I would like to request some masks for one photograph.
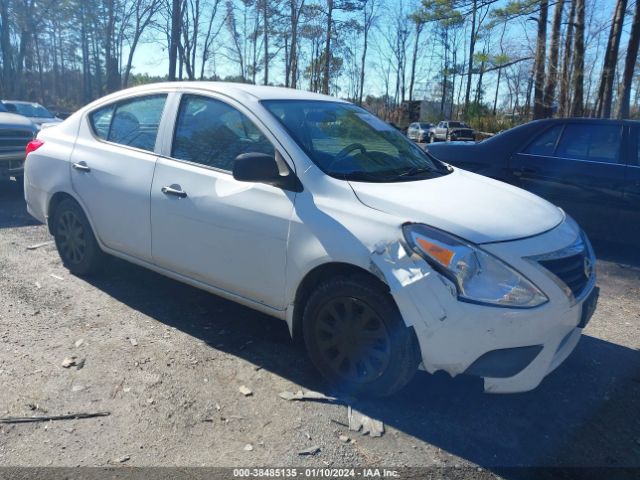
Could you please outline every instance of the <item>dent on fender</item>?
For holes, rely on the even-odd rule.
[[[441,322],[447,319],[447,314],[437,299],[431,292],[431,283],[438,280],[438,276],[423,259],[414,254],[409,254],[401,242],[397,241],[387,244],[381,243],[376,246],[370,257],[371,261],[370,270],[390,287],[390,294],[394,297],[407,326],[428,325],[436,321]]]

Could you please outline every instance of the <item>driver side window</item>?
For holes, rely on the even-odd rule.
[[[262,133],[244,114],[223,102],[210,98],[193,95],[183,95],[176,123],[171,156],[176,159],[187,161],[229,172],[233,170],[233,162],[238,155],[246,153],[263,153],[275,156],[275,149]]]

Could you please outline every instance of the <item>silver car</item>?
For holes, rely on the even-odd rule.
[[[419,143],[424,143],[429,138],[429,134],[430,130],[435,126],[431,123],[419,122],[415,122],[410,124],[407,131],[407,137],[410,139]]]
[[[6,110],[13,113],[27,117],[32,122],[39,128],[44,124],[49,123],[60,123],[62,120],[54,115],[43,106],[38,103],[33,102],[9,100],[2,100],[2,103]]]

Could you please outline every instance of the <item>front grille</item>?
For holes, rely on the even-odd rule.
[[[461,137],[471,137],[472,135],[472,131],[470,130],[457,130],[453,132],[453,135]]]
[[[0,153],[3,153],[19,151],[23,151],[28,143],[33,139],[33,133],[31,130],[17,129],[0,129]]]
[[[576,298],[581,294],[588,283],[591,274],[590,269],[586,267],[587,259],[587,251],[583,250],[582,252],[569,256],[561,258],[544,260],[539,260],[539,263],[564,283],[571,291]]]

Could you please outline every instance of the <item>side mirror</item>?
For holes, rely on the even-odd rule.
[[[302,184],[292,171],[288,171],[283,175],[274,156],[262,153],[253,152],[239,155],[236,157],[233,165],[233,175],[234,179],[244,182],[262,183],[272,185],[287,190],[298,192],[302,191]]]

